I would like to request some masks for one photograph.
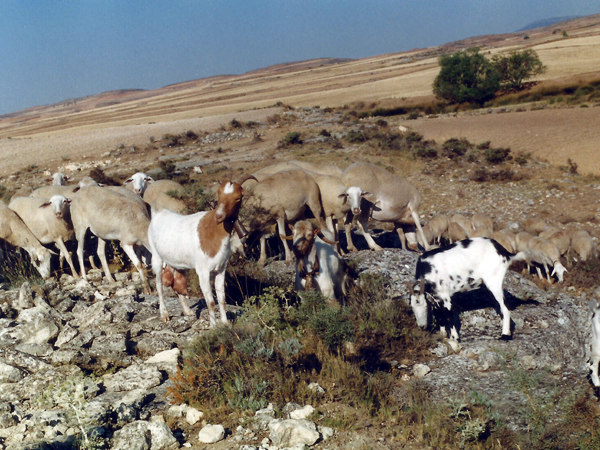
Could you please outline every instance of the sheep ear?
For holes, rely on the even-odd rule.
[[[373,194],[369,192],[363,192],[362,191],[361,196],[365,198],[369,198],[373,196]]]
[[[148,176],[145,179],[145,181],[149,183],[153,183],[154,181],[152,177]]]
[[[338,195],[338,198],[343,198],[343,203],[341,204],[346,204],[348,195],[345,193]]]
[[[65,202],[68,204],[69,204],[73,201],[69,198],[65,198]]]
[[[130,178],[126,180],[123,182],[124,185],[132,182],[133,180],[133,178]]]
[[[598,308],[598,301],[595,299],[590,299],[590,300],[587,305],[589,310],[594,314],[597,312]]]
[[[42,204],[38,207],[41,208],[47,207],[51,205],[51,202],[46,202]]]

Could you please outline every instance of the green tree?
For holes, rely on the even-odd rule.
[[[544,73],[547,68],[541,61],[535,51],[531,49],[520,51],[511,51],[508,56],[495,55],[492,59],[493,64],[501,76],[501,86],[507,90],[519,90],[523,88],[524,81],[529,79],[536,75]]]
[[[486,101],[491,99],[500,88],[500,75],[490,60],[480,53],[478,47],[473,47],[466,50],[458,51],[451,55],[444,55],[439,58],[441,69],[433,84],[433,91],[437,98],[446,100],[451,103],[461,103],[465,102],[482,104]]]

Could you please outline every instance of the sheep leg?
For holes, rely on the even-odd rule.
[[[546,263],[544,263],[544,269],[546,273],[546,277],[549,284],[553,284],[551,279],[550,276],[550,272]]]
[[[217,299],[219,306],[221,317],[221,321],[225,324],[229,323],[228,322],[226,311],[225,292],[225,275],[226,271],[224,270],[215,274],[215,288]]]
[[[290,249],[287,243],[286,237],[285,224],[285,218],[281,215],[277,220],[277,225],[280,238],[281,238],[285,253],[285,260],[288,264],[292,262],[294,258]]]
[[[374,239],[372,237],[368,232],[367,219],[361,213],[361,216],[358,221],[358,226],[361,232],[365,238],[369,246],[372,250],[378,251],[382,250],[382,247],[375,243]]]
[[[333,217],[331,216],[327,216],[326,219],[326,223],[327,227],[331,232],[333,236],[335,242],[337,242],[336,246],[338,254],[341,256],[344,254],[339,243],[338,234],[338,229],[336,225],[333,221]]]
[[[347,245],[348,251],[352,252],[356,252],[358,251],[354,244],[353,245],[351,229],[352,227],[353,216],[351,212],[347,213],[344,225],[347,242]]]
[[[420,218],[417,212],[413,209],[411,205],[409,205],[410,212],[419,233],[423,242],[425,243],[424,247],[426,251],[429,251],[429,244],[425,236],[420,222]]]
[[[101,262],[106,277],[109,282],[115,283],[115,280],[110,272],[107,261],[105,251],[106,241],[98,237],[98,241],[97,254]]]
[[[257,262],[260,266],[264,266],[266,262],[266,242],[265,238],[261,234],[260,241],[260,256],[258,261]]]
[[[83,279],[87,282],[88,281],[85,268],[84,259],[84,246],[85,234],[86,230],[83,230],[83,234],[76,232],[77,246],[77,255],[80,267],[81,275]]]
[[[61,257],[62,258],[66,259],[67,262],[72,272],[73,277],[75,278],[79,278],[79,276],[76,270],[75,270],[71,256],[67,249],[65,244],[61,237],[57,239],[56,244],[59,249]],[[62,268],[62,261],[61,263],[61,270]]]
[[[163,262],[157,254],[153,254],[152,259],[152,263],[153,271],[155,275],[156,279],[156,287],[159,299],[159,309],[160,317],[163,322],[169,321],[169,317],[164,300],[164,296],[161,272],[162,270]]]
[[[121,241],[121,246],[127,255],[133,263],[140,275],[142,281],[144,294],[150,294],[151,290],[147,280],[145,272],[141,261],[139,260],[132,244],[125,244]]]
[[[201,267],[197,266],[196,268],[196,272],[198,276],[200,287],[206,302],[209,313],[209,319],[211,327],[216,325],[215,308],[215,303],[212,291],[210,280],[210,271],[205,270]]]

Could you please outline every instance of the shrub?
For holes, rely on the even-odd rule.
[[[469,141],[463,138],[462,139],[454,138],[450,138],[444,142],[442,148],[445,156],[451,159],[454,159],[465,155],[472,146]]]
[[[493,98],[495,94],[500,88],[501,76],[492,63],[483,54],[479,53],[479,48],[473,47],[466,50],[459,51],[451,55],[444,55],[439,58],[440,70],[433,83],[433,91],[436,97],[452,103],[476,103],[480,105]]]
[[[499,164],[511,158],[510,155],[510,149],[506,148],[491,148],[484,150],[484,157],[487,162],[491,164]]]
[[[278,148],[283,148],[288,147],[292,145],[300,145],[304,142],[300,139],[301,135],[299,132],[288,132],[278,143]]]
[[[368,140],[368,137],[361,131],[350,130],[346,135],[345,139],[350,143],[359,143],[364,142]]]

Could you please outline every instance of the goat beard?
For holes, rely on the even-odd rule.
[[[308,256],[315,241],[304,238],[302,238],[293,243],[293,252],[298,260],[302,260],[306,256]]]

